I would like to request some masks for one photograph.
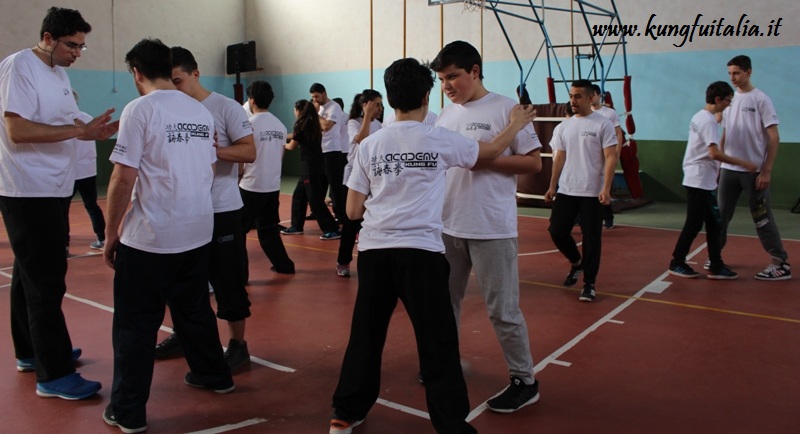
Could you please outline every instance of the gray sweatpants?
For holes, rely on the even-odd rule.
[[[460,307],[465,294],[471,271],[474,267],[477,282],[484,299],[490,319],[504,354],[510,375],[520,378],[527,385],[534,384],[533,361],[530,348],[527,326],[519,305],[518,247],[516,238],[485,240],[456,238],[443,233],[443,239],[445,246],[445,255],[451,267],[449,281],[451,301],[456,320],[460,330]]]
[[[788,261],[788,255],[783,246],[777,225],[771,209],[770,189],[756,190],[755,185],[758,173],[741,172],[732,170],[722,169],[720,173],[718,196],[718,203],[722,221],[721,228],[721,244],[723,248],[726,244],[728,226],[734,214],[739,197],[744,191],[748,198],[748,204],[758,237],[763,247],[777,263]]]

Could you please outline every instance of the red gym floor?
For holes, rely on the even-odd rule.
[[[514,414],[500,415],[487,412],[483,403],[507,385],[505,365],[482,302],[474,287],[465,301],[461,325],[461,352],[473,410],[470,421],[482,433],[792,433],[800,426],[800,280],[761,283],[751,277],[768,262],[756,238],[732,236],[725,251],[726,262],[741,275],[737,281],[682,280],[664,273],[678,233],[670,230],[623,226],[605,232],[597,301],[579,303],[577,290],[560,287],[568,264],[554,248],[546,232],[546,219],[520,216],[521,303],[527,319],[542,400]],[[252,231],[248,240],[251,271],[250,293],[253,315],[247,322],[247,340],[254,363],[235,375],[236,392],[224,396],[184,386],[183,377],[188,368],[182,358],[157,362],[148,412],[149,433],[326,433],[332,396],[349,331],[350,317],[358,281],[356,266],[352,279],[337,278],[334,271],[338,241],[319,241],[319,229],[309,220],[305,235],[283,237],[298,270],[295,276],[272,273]],[[79,201],[72,206],[72,252],[67,279],[68,293],[63,305],[74,345],[84,349],[78,370],[87,378],[102,381],[105,387],[96,398],[75,402],[36,397],[34,375],[16,372],[9,328],[8,288],[13,257],[4,234],[0,239],[0,362],[7,374],[0,383],[0,433],[119,433],[102,421],[101,414],[108,402],[113,366],[110,332],[112,316],[112,273],[96,252],[90,252],[91,226]],[[418,363],[410,323],[400,306],[391,325],[385,352],[381,398],[355,434],[433,433],[426,412],[423,386],[417,382]],[[706,259],[703,240],[697,240],[690,260],[700,264]],[[800,241],[784,241],[791,257],[800,258]],[[288,217],[290,196],[283,196],[282,216]]]

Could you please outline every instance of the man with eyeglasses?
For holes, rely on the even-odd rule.
[[[64,69],[76,61],[85,47],[84,40],[91,27],[76,10],[52,7],[42,22],[39,43],[33,48],[15,53],[0,62],[0,147],[0,208],[11,247],[15,257],[10,292],[11,330],[19,372],[36,371],[36,393],[40,396],[76,400],[90,397],[101,389],[100,383],[83,379],[75,370],[74,362],[81,354],[81,349],[73,349],[61,305],[66,289],[67,254],[64,244],[66,234],[65,203],[72,193],[75,179],[73,170],[75,157],[72,139],[105,140],[117,131],[118,122],[110,122],[113,108],[87,123],[79,121],[79,110],[72,94],[70,82]]]

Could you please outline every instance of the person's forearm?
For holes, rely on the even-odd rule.
[[[235,142],[231,146],[225,147],[217,147],[216,150],[217,159],[237,163],[252,163],[256,158],[256,149],[252,135],[249,135]]]
[[[85,129],[84,125],[64,125],[54,126],[31,121],[15,115],[10,116],[5,116],[6,129],[9,137],[14,143],[51,143],[60,142],[78,137],[84,134]]]
[[[134,182],[130,181],[124,174],[125,168],[115,164],[109,183],[106,201],[106,238],[115,238],[118,234],[121,223],[128,206],[133,188]]]
[[[521,155],[501,156],[493,160],[481,160],[470,170],[479,170],[486,169],[505,174],[514,175],[540,172],[542,165],[541,158],[538,151],[531,154]]]

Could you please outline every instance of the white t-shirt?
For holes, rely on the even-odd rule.
[[[385,127],[396,121],[396,116],[394,110],[389,110],[384,112],[384,116],[382,126]],[[426,125],[435,126],[438,118],[437,114],[429,110],[427,113],[425,118],[422,123]]]
[[[476,164],[478,153],[478,142],[442,128],[425,125],[415,121],[400,121],[380,130],[364,139],[355,151],[354,167],[347,184],[349,188],[368,196],[358,246],[359,251],[392,248],[411,248],[443,253],[444,247],[441,237],[442,231],[442,210],[445,187],[445,172],[450,167],[471,167]]]
[[[620,126],[619,117],[616,111],[612,108],[602,105],[597,109],[592,110],[597,113],[602,115],[610,121],[615,128]]]
[[[234,100],[214,92],[213,92],[200,103],[214,116],[215,126],[219,147],[226,147],[246,136],[254,133],[246,114],[238,103]],[[227,161],[219,160],[217,161],[212,193],[212,197],[215,214],[241,209],[243,204],[238,188],[238,163]]]
[[[250,117],[250,122],[253,128],[257,155],[255,162],[245,164],[242,178],[239,183],[239,187],[247,191],[263,193],[272,192],[280,190],[283,152],[286,143],[287,129],[278,118],[269,112],[260,112]]]
[[[710,191],[717,188],[717,179],[720,165],[719,161],[711,159],[709,152],[709,146],[714,145],[719,146],[719,134],[715,116],[707,110],[703,109],[694,114],[690,124],[689,136],[683,162],[683,168],[684,174],[683,185],[686,186]]]
[[[43,62],[28,48],[9,56],[0,63],[0,195],[10,197],[68,197],[72,195],[74,186],[74,168],[75,154],[73,140],[50,143],[14,143],[9,138],[3,113],[12,112],[29,121],[50,125],[73,125],[79,110],[72,94],[70,81],[64,68],[58,66],[51,68]]]
[[[724,150],[725,154],[747,161],[752,161],[760,168],[765,161],[768,139],[766,128],[773,125],[779,125],[779,120],[771,99],[764,93],[757,88],[745,93],[736,91],[730,106],[725,110],[722,124],[725,129],[725,139]],[[722,162],[721,168],[737,171],[746,172],[747,168]]]
[[[517,176],[489,170],[472,171],[464,168],[453,168],[447,172],[447,185],[443,216],[444,233],[455,237],[475,239],[494,239],[513,238],[517,236],[517,219],[516,196]],[[490,142],[507,127],[510,121],[510,111],[517,103],[509,98],[495,93],[490,92],[480,99],[463,104],[451,104],[443,108],[436,124],[479,141]],[[511,144],[501,155],[506,156],[527,154],[542,147],[539,140],[530,124],[518,132]]]
[[[348,128],[349,117],[349,113],[342,111],[340,118],[341,119],[337,122],[337,126],[340,126],[340,130],[341,136],[340,140],[341,148],[341,152],[345,154],[349,153],[351,148]],[[346,178],[345,181],[346,184]]]
[[[327,120],[332,120],[336,123],[331,129],[323,132],[322,141],[322,153],[335,152],[341,152],[342,146],[341,141],[346,133],[343,132],[343,128],[347,128],[341,119],[346,119],[340,106],[334,100],[330,100],[319,108],[319,116]]]
[[[204,245],[211,241],[213,226],[213,210],[211,196],[213,179],[212,165],[216,160],[216,152],[213,146],[214,121],[212,116],[199,102],[177,90],[158,90],[134,100],[125,107],[121,116],[117,143],[110,157],[112,162],[138,169],[138,175],[131,198],[132,207],[124,217],[120,239],[123,244],[147,252],[163,254],[184,252]]]
[[[562,122],[562,127],[552,136],[551,145],[554,151],[566,152],[566,159],[558,184],[558,193],[572,196],[585,197],[597,197],[602,190],[604,178],[604,166],[605,162],[604,149],[618,145],[614,128],[610,121],[598,113],[594,112],[585,117],[574,116]]]
[[[252,116],[253,114],[249,103],[249,99],[247,99],[242,105],[242,107],[245,111],[248,117]]]
[[[355,156],[355,150],[358,145],[354,140],[361,128],[363,123],[363,118],[358,118],[356,119],[350,119],[347,123],[348,137],[349,149],[347,155],[347,163],[344,169],[343,184],[347,186],[347,181],[352,171],[353,165],[353,160]],[[370,136],[381,128],[381,123],[376,120],[372,120],[370,124]]]
[[[74,145],[76,154],[75,167],[75,179],[78,180],[89,178],[97,175],[97,168],[96,161],[97,155],[96,142],[74,139]],[[89,122],[94,118],[86,113],[80,111],[78,119],[85,123]]]

